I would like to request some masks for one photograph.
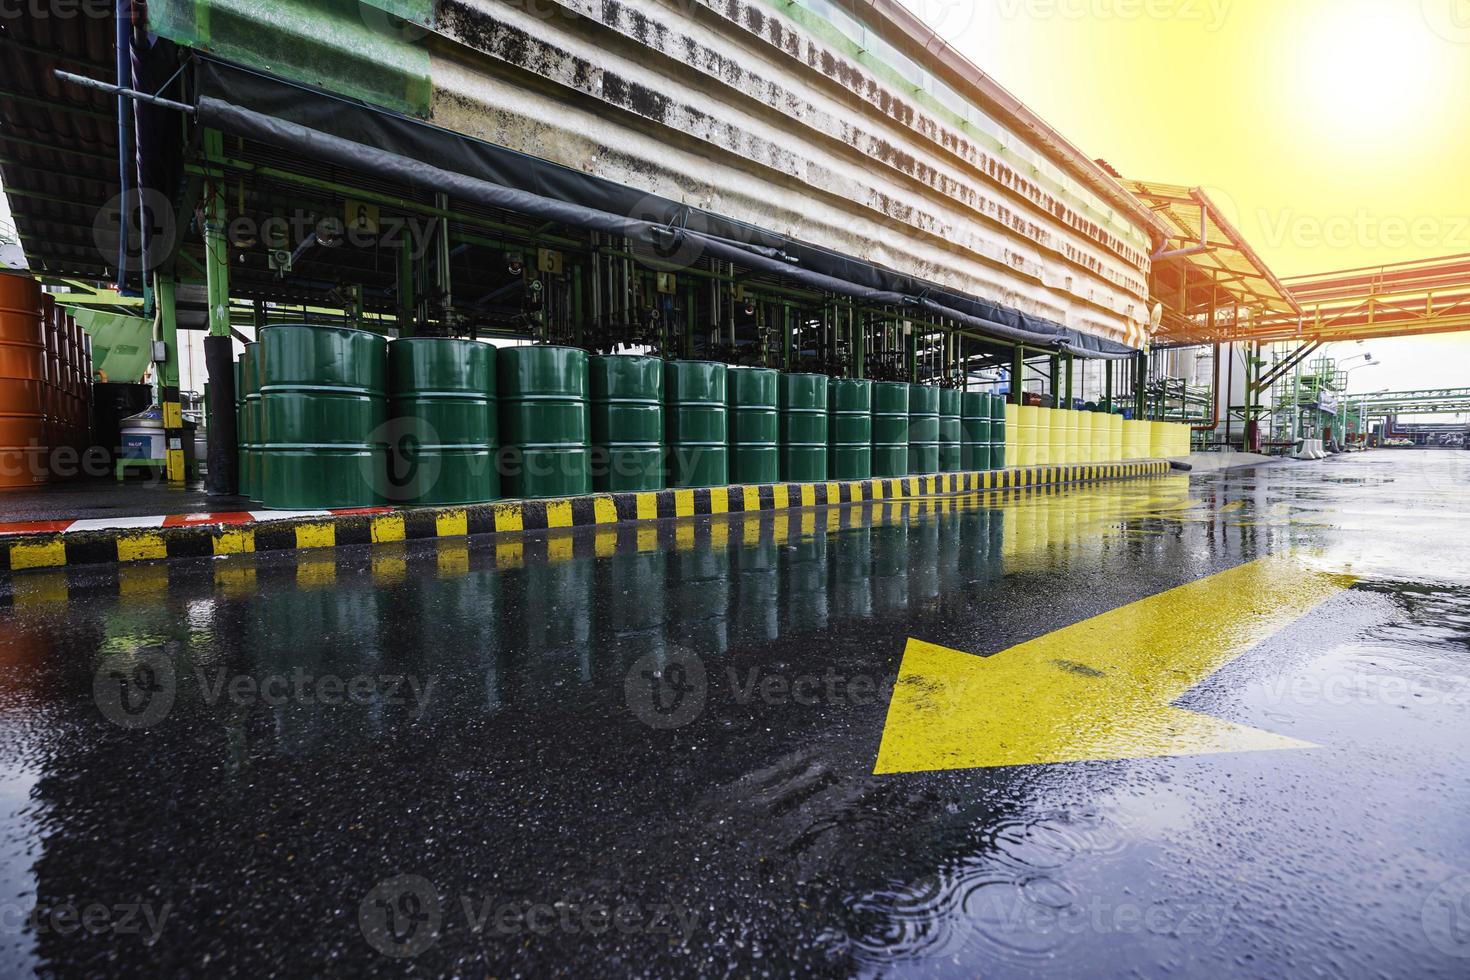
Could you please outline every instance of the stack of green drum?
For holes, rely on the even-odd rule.
[[[910,385],[908,449],[908,470],[910,475],[924,475],[938,472],[940,456],[940,389],[924,385]]]
[[[260,372],[259,483],[262,503],[268,508],[285,509],[351,508],[383,503],[387,496],[387,342],[383,336],[352,328],[301,325],[277,325],[264,328],[260,335]]]
[[[769,484],[777,482],[780,472],[778,373],[772,369],[736,367],[729,369],[728,381],[729,433],[729,479],[734,484]]]
[[[496,349],[489,345],[457,338],[403,338],[388,345],[391,418],[393,418],[389,475],[385,495],[395,503],[429,505],[473,504],[498,499],[501,491],[497,460]]]
[[[990,407],[990,469],[999,470],[1014,464],[1006,456],[1006,401],[1000,394],[990,394],[986,396]]]
[[[993,469],[992,453],[993,449],[991,396],[985,393],[967,391],[962,394],[962,464],[965,471],[972,472]]]
[[[588,401],[589,363],[585,350],[556,346],[528,346],[501,349],[498,354],[502,475],[506,496],[532,498],[584,495],[591,492],[590,457],[590,415]]]
[[[249,490],[241,490],[252,502],[263,503],[263,429],[264,421],[261,389],[263,381],[262,346],[260,342],[246,343],[241,359],[244,390],[241,434],[237,439],[241,446],[239,466],[242,482]]]
[[[939,390],[939,472],[946,473],[961,472],[964,468],[962,463],[961,426],[961,393],[958,389],[946,389]]]
[[[243,352],[236,360],[234,366],[237,446],[237,468],[238,494],[249,499],[250,493],[248,470],[248,443],[246,435],[246,392],[244,384]]]
[[[828,378],[822,374],[781,374],[780,387],[781,429],[780,434],[780,479],[789,482],[820,482],[828,479]]]
[[[873,383],[865,380],[851,379],[832,379],[828,388],[829,422],[829,478],[835,480],[867,480],[873,476]]]
[[[887,478],[907,476],[909,472],[909,414],[910,384],[896,382],[875,383],[873,390],[872,435],[872,478]]]
[[[669,361],[664,363],[664,378],[667,478],[669,487],[682,488],[724,486],[730,483],[727,413],[728,370],[725,364],[702,361]]]
[[[663,398],[664,363],[656,357],[628,355],[595,356],[590,359],[591,429],[593,448],[592,480],[594,489],[600,492],[629,492],[662,490],[665,485],[663,452],[664,420]]]

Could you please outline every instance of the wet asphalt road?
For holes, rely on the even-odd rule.
[[[0,587],[0,975],[486,975],[1281,976],[1467,976],[1470,957],[1470,453],[1385,451],[1331,460],[918,506],[883,505],[608,531],[352,549],[306,555],[20,576]],[[909,637],[983,656],[1268,555],[1291,555],[1306,574],[1350,572],[1357,581],[1187,691],[1175,705],[1309,743],[1316,748],[873,775],[893,684]]]

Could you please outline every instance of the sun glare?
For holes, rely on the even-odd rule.
[[[1418,16],[1415,4],[1395,4],[1315,19],[1303,31],[1299,70],[1303,110],[1324,134],[1349,142],[1372,142],[1413,129],[1447,93],[1436,90],[1435,79],[1443,48]]]

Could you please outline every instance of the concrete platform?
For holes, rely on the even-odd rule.
[[[24,522],[48,522],[206,513],[213,511],[249,510],[248,499],[239,496],[211,497],[205,492],[202,481],[191,481],[177,488],[155,480],[131,480],[120,482],[108,478],[50,485],[33,490],[0,492],[0,522],[8,524]]]
[[[1171,461],[1189,464],[1192,474],[1202,474],[1218,472],[1244,467],[1278,463],[1284,458],[1255,453],[1231,452],[1194,453]]]
[[[1121,463],[1037,467],[864,481],[724,487],[503,502],[457,507],[425,508],[379,507],[321,511],[199,510],[199,500],[184,493],[175,498],[184,509],[172,514],[112,512],[108,517],[77,518],[65,516],[0,524],[0,574],[57,567],[213,556],[475,535],[625,524],[639,522],[899,500],[1166,475],[1171,469],[1165,460],[1146,460]]]
[[[1390,451],[1307,464],[586,529],[33,572],[0,579],[0,649],[5,655],[0,786],[0,976],[689,977],[1093,978],[1464,977],[1470,940],[1456,917],[1470,891],[1470,689],[1464,652],[1470,647],[1470,454]]]

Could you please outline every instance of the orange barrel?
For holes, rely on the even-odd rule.
[[[66,382],[65,364],[62,355],[64,328],[64,311],[56,305],[53,297],[47,293],[43,298],[48,362],[49,385],[46,396],[45,409],[48,431],[47,446],[53,449],[65,442],[66,416],[64,397]]]
[[[69,334],[70,376],[72,381],[71,396],[71,414],[72,444],[80,453],[86,449],[86,418],[84,392],[83,357],[81,337],[82,329],[74,316],[67,314],[66,319]]]
[[[47,437],[45,414],[48,369],[42,292],[38,283],[27,277],[0,273],[0,490],[28,487],[45,482]]]

